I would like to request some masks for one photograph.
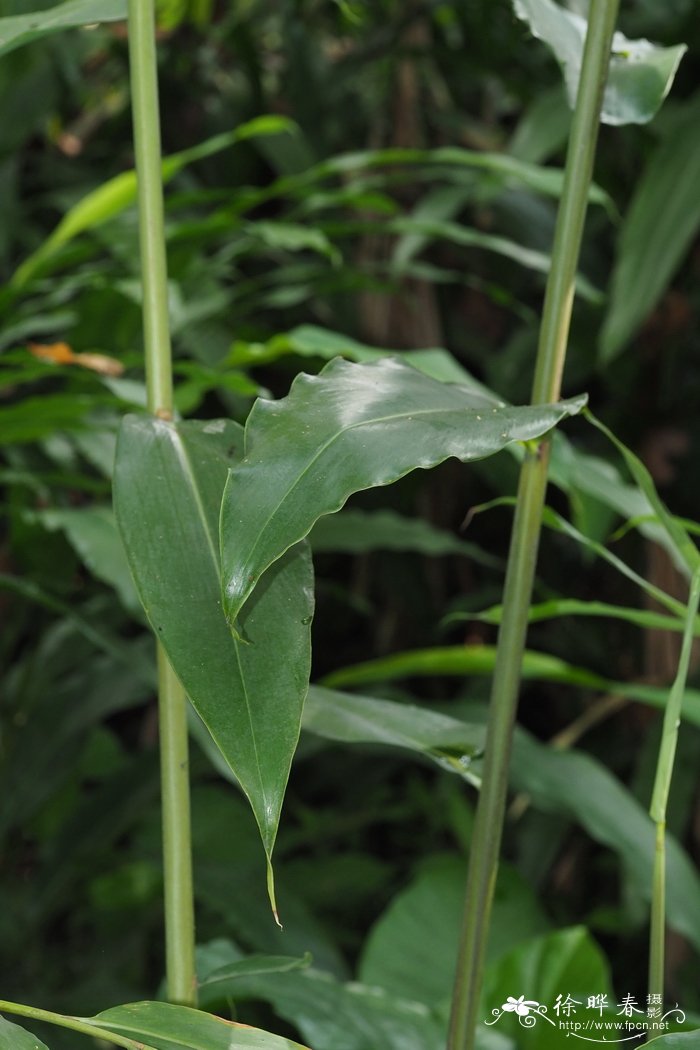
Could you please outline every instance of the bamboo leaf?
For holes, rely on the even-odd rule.
[[[317,519],[342,507],[352,492],[389,484],[415,469],[432,467],[452,456],[465,461],[484,458],[518,441],[535,440],[584,405],[581,398],[555,405],[514,408],[466,388],[440,383],[391,358],[359,366],[337,359],[316,376],[298,375],[287,398],[277,402],[257,400],[246,425],[246,454],[242,463],[230,472],[222,504],[221,530],[224,606],[229,623],[233,624],[261,575],[292,545],[307,535]]]
[[[619,31],[613,36],[613,46],[600,121],[611,125],[642,124],[652,119],[672,85],[678,66],[687,48],[684,44],[665,48],[654,45],[647,40],[629,40]],[[512,0],[516,15],[528,24],[534,36],[542,40],[550,47],[562,68],[570,106],[575,102],[581,70],[583,50],[587,29],[586,19],[550,0]]]
[[[270,861],[291,761],[297,743],[310,666],[310,625],[313,608],[311,563],[306,545],[295,545],[269,576],[240,621],[248,645],[234,640],[221,610],[217,535],[219,508],[227,472],[242,446],[242,429],[231,421],[174,424],[150,418],[132,416],[125,418],[118,441],[115,474],[115,511],[135,582],[149,620],[193,704],[250,801]]]

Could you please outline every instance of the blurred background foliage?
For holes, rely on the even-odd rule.
[[[331,355],[448,347],[453,362],[510,401],[527,401],[569,116],[557,64],[502,0],[240,0],[162,0],[158,9],[164,154],[175,158],[167,174],[167,226],[178,410],[185,416],[245,418],[255,395],[283,396],[297,371],[316,371]],[[0,547],[3,685],[0,731],[0,965],[2,996],[79,1014],[156,994],[162,974],[157,758],[152,653],[110,514],[110,476],[116,427],[122,412],[144,404],[136,217],[129,177],[132,155],[125,25],[118,22],[48,37],[0,57],[0,97],[7,117],[0,132],[0,475],[4,498]],[[257,833],[241,800],[201,749],[193,757],[198,929],[205,969],[254,951],[313,956],[315,967],[335,976],[333,1007],[343,1017],[350,1050],[375,1050],[341,984],[353,976],[445,1017],[463,864],[470,836],[474,796],[459,778],[393,748],[340,746],[305,733],[295,765],[277,847],[283,934],[268,913]],[[602,128],[594,198],[586,229],[565,394],[588,391],[597,414],[643,457],[669,506],[697,520],[698,360],[700,30],[693,1],[622,3],[621,27],[629,36],[689,45],[670,99],[648,127]],[[532,938],[559,930],[548,943],[561,968],[570,957],[618,996],[645,989],[645,877],[622,830],[648,801],[659,730],[658,712],[580,681],[573,671],[525,682],[521,707],[523,743],[516,765],[487,996],[534,991],[499,985],[499,960],[529,981]],[[467,470],[453,463],[352,500],[346,529],[316,533],[315,680],[352,664],[419,648],[493,644],[496,627],[475,615],[500,599],[511,511],[496,507],[459,530],[470,508],[513,492],[516,464],[506,454]],[[529,646],[612,682],[662,686],[674,676],[679,636],[652,624],[559,615],[532,625]],[[688,587],[664,549],[636,532],[617,533],[625,485],[610,467],[611,500],[551,490],[551,504],[654,583],[683,600]],[[646,608],[636,586],[556,530],[544,538],[535,596],[561,610],[564,597]],[[486,677],[443,674],[437,657],[428,676],[401,671],[366,691],[479,721],[488,687]],[[288,975],[278,985],[239,984],[238,1016],[338,1049]],[[686,849],[676,892],[693,895],[698,844],[698,725],[683,727],[669,825]],[[700,924],[691,905],[668,937],[668,996],[700,1014],[697,974]],[[526,771],[555,753],[542,745],[561,734],[584,751],[537,786]],[[567,433],[583,453],[615,459],[598,435],[576,420]],[[391,1014],[380,1050],[407,1045],[399,1016]],[[6,0],[3,15],[52,5]],[[563,786],[581,776],[579,795],[562,803]],[[419,1047],[440,1045],[428,1022]],[[73,1046],[72,1038],[52,1033],[51,1046]],[[225,1010],[229,988],[211,1003]]]

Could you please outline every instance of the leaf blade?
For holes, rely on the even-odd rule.
[[[391,357],[358,366],[336,358],[317,376],[298,375],[287,398],[277,402],[257,401],[246,425],[246,456],[241,464],[230,472],[223,498],[221,520],[222,582],[224,606],[229,623],[233,624],[260,577],[292,544],[305,537],[319,517],[340,509],[353,492],[389,484],[415,469],[432,467],[452,456],[466,461],[484,458],[516,442],[538,439],[564,417],[582,409],[582,399],[553,406],[529,406],[515,410],[488,396],[430,379]]]
[[[270,864],[285,787],[298,737],[310,666],[310,623],[313,610],[312,568],[305,545],[290,550],[256,597],[242,623],[249,645],[233,639],[221,610],[217,538],[219,505],[227,470],[241,446],[242,429],[232,422],[173,424],[147,417],[126,417],[118,439],[114,486],[116,515],[138,591],[148,617],[188,695],[252,805]],[[270,653],[283,653],[283,660],[271,659]]]

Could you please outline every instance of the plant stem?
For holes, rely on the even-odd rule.
[[[650,809],[650,814],[656,825],[656,846],[654,860],[651,912],[649,975],[648,991],[650,995],[663,997],[664,989],[665,895],[665,867],[666,811],[675,756],[682,704],[694,638],[694,623],[700,601],[700,570],[696,569],[692,577],[684,632],[677,674],[670,692],[665,711],[655,780]]]
[[[97,1025],[92,1024],[84,1019],[60,1014],[26,1005],[0,1000],[0,1011],[31,1019],[50,1023],[60,1027],[68,1028],[93,1038],[111,1042],[116,1045],[131,1050],[149,1050],[148,1046],[131,1038],[112,1033]]]
[[[129,0],[129,46],[134,138],[138,184],[140,244],[143,296],[143,317],[148,408],[158,418],[172,419],[173,393],[163,209],[154,0]],[[189,774],[186,696],[163,651],[158,644],[158,674],[165,900],[166,974],[168,999],[173,1002],[194,1006],[196,1002],[196,981],[194,959],[194,914],[190,824]]]
[[[504,591],[504,613],[499,632],[497,656],[493,679],[482,783],[475,821],[447,1050],[474,1050],[488,932],[497,871],[508,783],[508,771],[532,589],[546,489],[550,444],[547,438],[534,449],[528,449],[521,471]],[[574,283],[593,167],[603,93],[619,0],[592,0],[580,81],[567,156],[563,191],[557,218],[551,267],[545,296],[532,395],[535,405],[559,399],[574,293]]]

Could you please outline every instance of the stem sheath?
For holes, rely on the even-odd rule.
[[[143,300],[143,318],[148,408],[158,418],[171,419],[173,412],[173,391],[163,207],[154,0],[129,0],[129,47],[134,141],[138,182],[139,221]],[[186,696],[160,645],[158,649],[158,674],[164,865],[166,962],[167,995],[171,1002],[196,1006],[196,981],[194,959],[194,918],[190,820],[189,773]]]
[[[489,924],[497,872],[508,783],[508,772],[527,626],[546,489],[550,444],[547,438],[534,451],[528,450],[521,471],[504,592],[504,613],[499,632],[498,650],[492,686],[483,775],[474,829],[447,1050],[474,1050]],[[580,81],[567,156],[563,192],[557,218],[551,266],[545,296],[531,403],[545,403],[559,400],[574,293],[574,285],[595,154],[601,106],[619,0],[592,0]]]

